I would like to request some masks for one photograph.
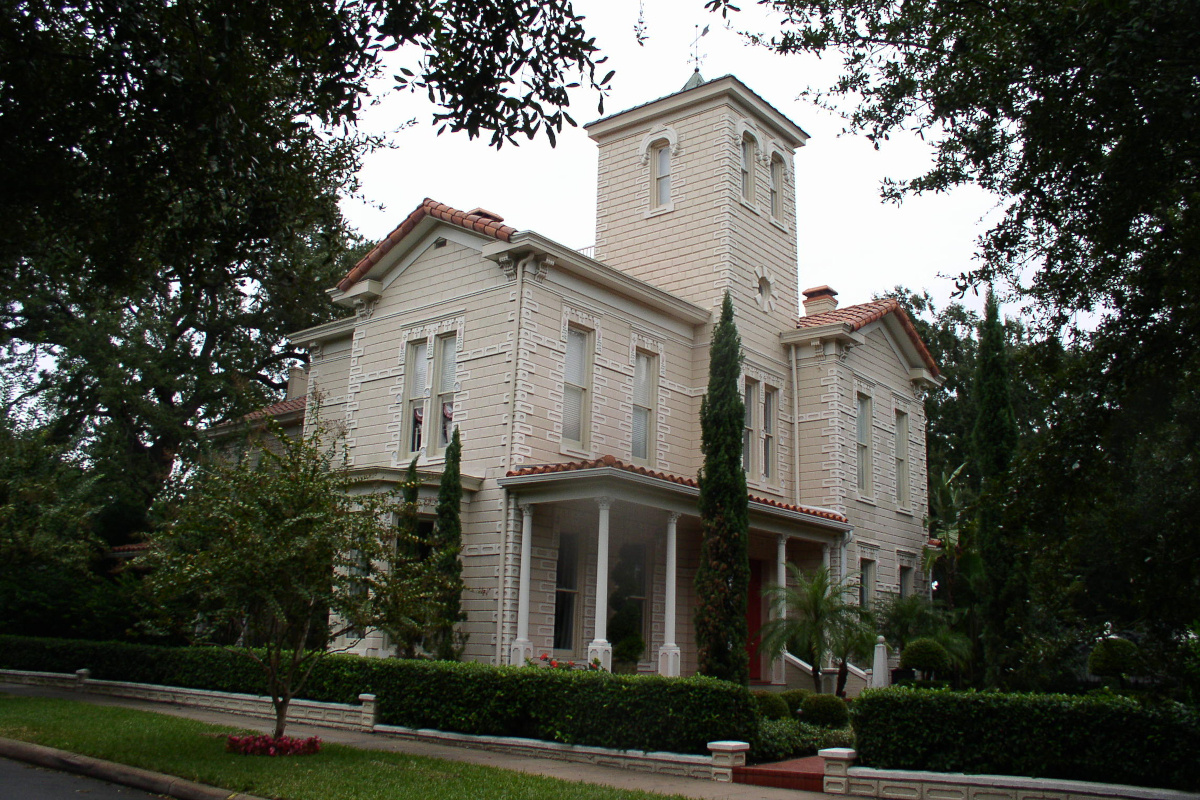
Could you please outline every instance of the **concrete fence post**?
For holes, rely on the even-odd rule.
[[[823,759],[824,772],[823,791],[829,794],[848,794],[849,786],[849,769],[857,755],[855,750],[848,748],[829,748],[818,751],[818,755]]]
[[[361,715],[361,727],[367,731],[373,731],[377,723],[378,708],[375,694],[361,694],[357,697],[362,706]]]
[[[90,678],[91,672],[87,669],[80,669],[75,672],[76,682],[75,680],[74,690],[79,692],[86,691],[86,683]]]
[[[733,782],[733,768],[746,765],[746,755],[750,747],[749,743],[737,741],[715,741],[707,743],[712,759],[712,780],[722,782]]]

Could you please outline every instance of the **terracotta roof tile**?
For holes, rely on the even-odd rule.
[[[251,421],[268,417],[275,417],[295,411],[302,411],[306,408],[307,398],[303,396],[279,402],[246,414],[240,420],[245,421]]]
[[[475,209],[471,212],[464,212],[426,197],[421,204],[395,229],[363,258],[355,266],[337,285],[338,290],[346,291],[365,275],[397,244],[410,233],[427,215],[492,237],[502,241],[510,241],[516,229],[502,224],[504,218],[483,209]]]
[[[894,314],[917,350],[926,367],[935,377],[940,375],[940,370],[914,326],[908,315],[896,300],[891,297],[881,300],[850,306],[799,318],[797,328],[806,328],[838,323],[849,324],[851,330],[855,331],[890,314]]]
[[[696,480],[649,469],[642,466],[627,464],[611,455],[605,455],[596,459],[534,466],[508,471],[507,477],[560,473],[605,467],[610,467],[691,487],[699,487]],[[847,517],[828,510],[789,504],[767,498],[750,495],[750,500],[786,510],[808,514],[840,522],[847,522]]]

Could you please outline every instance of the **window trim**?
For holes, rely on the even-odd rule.
[[[770,216],[775,220],[783,220],[783,188],[785,180],[785,165],[781,156],[776,153],[772,155],[770,167]]]
[[[740,163],[741,199],[746,203],[751,205],[755,204],[756,190],[756,173],[755,164],[758,148],[758,141],[752,133],[747,131],[742,134],[740,145]]]
[[[410,459],[415,456],[420,456],[428,452],[428,441],[425,428],[428,417],[428,402],[429,338],[424,338],[409,340],[406,345],[404,411],[402,437],[403,451],[405,458]],[[416,364],[420,361],[425,361],[424,379],[419,387],[415,385]],[[414,412],[420,403],[420,423],[416,422]],[[417,447],[413,447],[415,436]]]
[[[898,506],[906,509],[912,507],[911,492],[911,477],[909,443],[910,429],[909,415],[906,411],[898,409],[895,412],[895,459],[896,501]]]
[[[856,395],[856,432],[857,490],[860,497],[869,498],[874,496],[873,455],[873,398],[869,394],[859,391]]]
[[[632,411],[630,447],[631,460],[640,464],[653,464],[656,460],[656,436],[658,381],[658,354],[640,348],[635,350],[632,401]],[[647,406],[639,405],[637,393],[638,385],[638,368],[641,358],[645,358],[649,396],[645,399],[651,404]],[[644,456],[636,455],[636,416],[639,408],[646,410]]]
[[[440,458],[449,444],[454,428],[454,416],[457,410],[454,406],[454,398],[457,392],[457,351],[458,339],[456,330],[439,336],[434,339],[433,356],[433,372],[429,395],[430,401],[426,412],[427,427],[425,441],[426,454]],[[442,386],[445,351],[446,346],[452,347],[451,354],[454,363],[455,379],[451,384],[449,391],[443,392],[436,391]],[[451,408],[451,414],[446,442],[442,443],[441,438],[445,399],[448,395]],[[438,423],[435,427],[431,417],[437,416]],[[432,414],[435,408],[438,414]]]
[[[564,343],[563,378],[563,399],[561,433],[561,440],[564,447],[585,452],[590,448],[590,425],[593,377],[593,355],[595,331],[570,322],[566,329],[566,339]],[[584,385],[580,386],[569,381],[570,338],[572,330],[584,336],[582,374]],[[567,437],[567,396],[569,387],[579,389],[581,393],[579,408],[579,438],[575,439]]]
[[[671,161],[671,142],[664,138],[651,142],[650,149],[651,183],[650,188],[650,208],[652,212],[670,211],[673,206],[671,179],[673,171]],[[665,184],[665,200],[661,195],[661,189]],[[666,168],[665,173],[661,169],[664,159]]]

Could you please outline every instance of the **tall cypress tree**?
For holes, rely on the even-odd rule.
[[[439,489],[434,527],[431,537],[430,559],[435,581],[433,605],[438,617],[432,621],[428,647],[439,659],[456,660],[461,652],[460,641],[453,627],[466,617],[461,610],[461,597],[463,589],[460,559],[462,531],[460,518],[462,491],[460,467],[461,451],[459,433],[456,428],[445,452],[445,459]]]
[[[1004,526],[1002,493],[1016,448],[1018,435],[1011,399],[1004,329],[999,317],[998,301],[990,288],[986,300],[985,317],[981,325],[975,386],[978,414],[973,432],[974,456],[981,486],[977,531],[980,557],[983,563],[983,580],[979,597],[983,636],[985,681],[995,686],[1002,678],[1005,645],[1020,633],[1022,585],[1015,533]]]
[[[701,407],[702,450],[705,460],[699,476],[699,507],[702,541],[695,583],[698,602],[695,625],[700,673],[744,684],[749,682],[747,603],[750,573],[748,551],[748,498],[745,474],[742,463],[742,442],[745,410],[739,383],[742,357],[740,338],[734,321],[732,300],[726,291],[719,321],[714,329],[711,343],[709,382]]]
[[[421,566],[428,544],[421,540],[418,511],[418,501],[420,482],[417,472],[417,458],[413,458],[408,467],[404,482],[401,487],[402,498],[396,509],[396,544],[389,577],[394,580],[412,583],[420,580]],[[398,657],[414,658],[417,647],[423,639],[426,626],[424,619],[429,600],[419,590],[416,594],[418,601],[387,616],[388,625],[386,630],[395,643]]]

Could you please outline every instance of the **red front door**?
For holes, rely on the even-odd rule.
[[[749,657],[749,676],[752,681],[762,680],[762,660],[759,656],[759,650],[757,644],[757,639],[762,623],[762,583],[764,562],[760,560],[751,560],[747,608],[747,623],[748,633],[747,650]]]

